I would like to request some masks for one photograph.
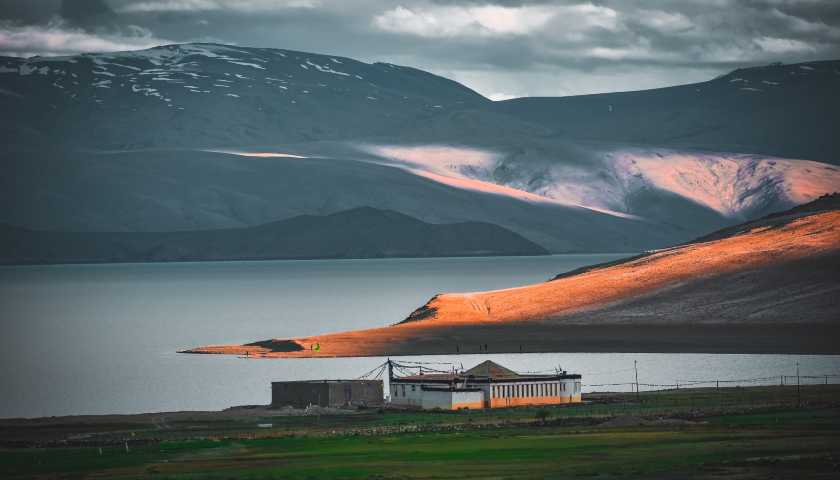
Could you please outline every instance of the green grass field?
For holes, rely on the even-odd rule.
[[[797,406],[790,392],[772,388],[704,390],[643,394],[641,404],[631,395],[593,396],[594,404],[544,409],[530,408],[449,413],[403,412],[375,412],[337,417],[272,417],[273,429],[256,429],[255,419],[178,425],[162,439],[153,437],[153,431],[113,432],[130,439],[128,452],[124,443],[82,447],[14,448],[0,449],[0,478],[299,478],[399,479],[430,478],[726,478],[840,478],[840,409],[836,400],[840,387],[828,386],[803,389],[803,406]]]

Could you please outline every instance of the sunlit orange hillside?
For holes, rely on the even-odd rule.
[[[835,194],[789,211],[723,230],[688,244],[649,253],[630,259],[565,274],[544,283],[496,291],[440,294],[398,324],[388,327],[285,340],[270,340],[247,345],[200,347],[190,353],[219,353],[287,357],[550,351],[588,351],[641,352],[648,351],[719,352],[840,353],[840,344],[833,340],[840,331],[840,195]]]

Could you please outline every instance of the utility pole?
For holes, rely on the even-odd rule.
[[[386,362],[386,365],[388,377],[388,386],[389,396],[388,394],[389,402],[393,400],[395,388],[393,384],[393,367],[392,362],[389,357]]]
[[[797,384],[797,407],[801,406],[801,399],[800,380],[799,363],[797,360],[796,364]]]
[[[639,389],[638,375],[637,362],[638,361],[634,360],[635,381],[635,384],[637,401],[640,402]]]

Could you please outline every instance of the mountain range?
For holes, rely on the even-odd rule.
[[[322,216],[360,207],[397,211],[428,223],[483,222],[497,224],[552,252],[644,251],[686,241],[710,231],[803,203],[840,189],[840,141],[833,131],[840,118],[840,61],[743,68],[706,82],[645,91],[557,98],[526,98],[494,102],[456,82],[417,69],[385,63],[370,64],[343,57],[285,50],[201,43],[163,46],[141,51],[87,54],[66,57],[0,58],[0,107],[15,114],[0,117],[0,134],[4,141],[0,164],[8,174],[0,177],[1,222],[23,229],[74,232],[179,232],[250,228],[302,215]]]

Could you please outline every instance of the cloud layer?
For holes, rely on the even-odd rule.
[[[142,0],[28,0],[0,0],[0,55],[56,54],[137,48],[168,42],[210,41],[331,53],[371,61],[387,61],[414,66],[456,79],[495,99],[526,95],[560,95],[646,88],[707,79],[736,67],[768,63],[840,58],[840,2],[829,0],[603,0],[599,1],[429,0],[395,2],[387,0]]]
[[[17,25],[8,23],[0,24],[0,49],[3,55],[27,57],[37,55],[48,56],[69,55],[87,52],[102,52],[144,49],[171,42],[154,37],[148,30],[138,26],[128,27],[117,33],[92,33],[70,25],[56,18],[47,25]]]

